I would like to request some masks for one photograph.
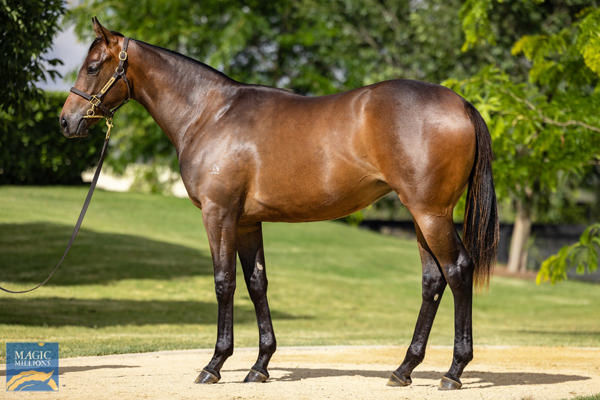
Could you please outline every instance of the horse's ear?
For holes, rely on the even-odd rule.
[[[111,41],[113,38],[113,34],[107,29],[101,25],[98,19],[94,16],[92,19],[93,24],[93,28],[98,38],[100,38],[104,39],[105,43],[108,45]]]

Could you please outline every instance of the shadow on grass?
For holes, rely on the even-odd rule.
[[[575,381],[587,380],[591,377],[576,375],[524,372],[496,372],[474,371],[466,371],[463,375],[461,379],[466,380],[476,379],[476,383],[466,383],[464,389],[468,389],[470,385],[476,384],[478,388],[496,386],[527,385],[537,385],[554,384]],[[332,377],[347,377],[358,376],[370,378],[377,378],[388,379],[392,370],[386,371],[362,370],[353,370],[318,368],[314,369],[308,368],[271,368],[270,371],[283,371],[286,373],[280,378],[269,378],[273,381],[296,381],[313,378]],[[444,372],[440,371],[416,371],[412,373],[412,378],[420,379],[437,380],[441,379]]]
[[[145,301],[129,300],[95,299],[91,300],[83,299],[71,299],[56,297],[30,298],[0,298],[0,324],[11,324],[29,326],[44,326],[55,327],[66,326],[101,327],[119,325],[178,324],[212,324],[217,325],[217,302],[152,300]],[[252,306],[236,306],[234,310],[234,318],[236,323],[249,323],[255,321],[255,313]],[[298,316],[272,310],[272,319],[308,319],[313,317],[307,316]]]
[[[49,284],[58,285],[100,284],[125,279],[168,279],[187,276],[212,275],[213,271],[210,255],[189,247],[153,240],[140,236],[105,233],[82,229],[64,263]],[[69,226],[47,223],[27,223],[25,224],[0,224],[0,282],[37,283],[43,280],[62,255],[73,228]]]

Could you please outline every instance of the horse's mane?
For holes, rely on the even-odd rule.
[[[132,39],[137,43],[154,49],[161,53],[165,53],[187,63],[190,63],[199,66],[212,72],[230,81],[234,81],[234,80],[222,72],[206,64],[195,59],[175,51],[155,45],[136,39]]]

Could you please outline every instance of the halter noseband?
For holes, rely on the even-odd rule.
[[[119,54],[119,63],[112,76],[100,90],[96,95],[90,95],[74,87],[71,88],[70,91],[84,98],[90,103],[90,107],[83,118],[89,119],[96,118],[106,118],[108,123],[112,123],[112,118],[115,112],[131,98],[131,92],[130,85],[125,73],[126,72],[127,50],[129,38],[125,37],[123,41],[123,46],[121,51]],[[116,81],[121,78],[125,82],[128,92],[128,97],[117,106],[111,109],[102,104],[102,100],[106,93],[112,88]],[[103,115],[96,115],[96,109],[99,109]]]

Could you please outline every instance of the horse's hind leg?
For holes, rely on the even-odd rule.
[[[255,308],[259,332],[259,354],[256,362],[246,377],[244,382],[263,382],[267,380],[269,376],[267,369],[269,361],[276,348],[276,341],[274,333],[266,294],[267,290],[267,280],[265,266],[261,223],[251,227],[238,229],[237,249],[241,262],[248,291]]]
[[[446,281],[438,265],[428,249],[419,227],[415,222],[415,226],[422,265],[422,303],[411,344],[408,349],[404,360],[398,369],[393,372],[388,383],[389,386],[406,386],[412,383],[410,376],[415,367],[423,361],[428,339],[437,310],[441,300],[442,295],[446,286]]]
[[[450,369],[444,376],[440,384],[440,389],[459,389],[462,385],[459,379],[465,367],[473,359],[472,330],[472,294],[474,265],[455,229],[451,216],[440,216],[423,213],[412,213],[418,225],[429,249],[440,266],[445,279],[452,291],[454,303],[455,335],[453,357]]]

